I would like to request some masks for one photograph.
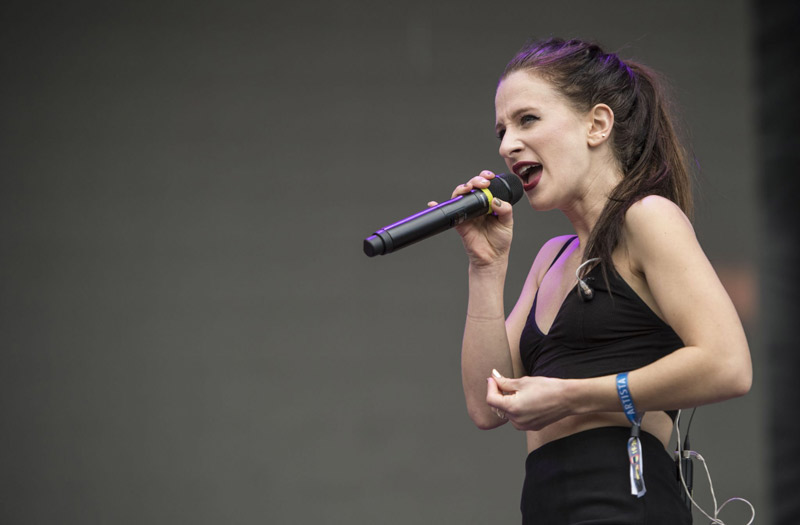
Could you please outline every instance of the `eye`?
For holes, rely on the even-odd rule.
[[[539,120],[539,117],[534,115],[528,114],[526,114],[520,117],[520,123],[523,125],[529,124],[531,123]]]
[[[502,140],[505,134],[505,129],[498,129],[496,133],[496,136],[498,140]]]

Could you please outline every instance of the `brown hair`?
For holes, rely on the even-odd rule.
[[[501,81],[513,72],[522,70],[531,72],[550,82],[569,102],[577,111],[586,112],[597,104],[604,103],[614,112],[614,124],[610,139],[616,159],[624,176],[612,192],[591,233],[584,252],[584,260],[599,257],[605,267],[611,267],[611,253],[619,243],[625,214],[630,206],[647,195],[659,195],[673,201],[689,216],[692,211],[692,197],[687,155],[677,136],[671,115],[670,103],[658,75],[647,67],[631,61],[623,62],[617,55],[605,53],[598,45],[577,40],[550,39],[528,43],[507,65],[501,77]]]

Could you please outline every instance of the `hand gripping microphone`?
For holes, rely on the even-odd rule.
[[[465,195],[461,195],[415,214],[400,221],[380,229],[364,240],[363,247],[365,254],[370,257],[387,254],[451,228],[465,221],[491,212],[491,200],[496,197],[513,205],[519,201],[524,192],[521,180],[513,174],[500,174],[491,179],[488,189],[476,189]]]

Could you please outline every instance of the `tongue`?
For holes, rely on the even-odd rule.
[[[531,178],[535,177],[538,174],[542,171],[542,165],[538,165],[531,168],[527,171],[525,179],[526,179],[526,182],[529,182]]]

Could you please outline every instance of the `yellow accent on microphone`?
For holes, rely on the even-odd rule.
[[[491,214],[493,211],[491,206],[493,201],[493,196],[491,192],[490,192],[488,188],[481,189],[486,195],[489,200],[489,208],[487,212],[487,214]]]

